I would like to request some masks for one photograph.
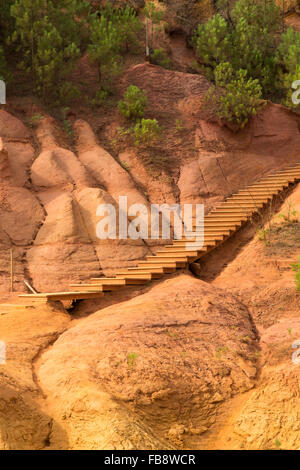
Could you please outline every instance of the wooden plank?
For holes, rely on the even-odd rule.
[[[116,274],[116,275],[119,279],[121,276],[122,280],[123,278],[127,281],[125,282],[129,282],[134,279],[138,279],[145,280],[147,281],[152,279],[152,274],[150,273],[145,274],[141,273],[128,273],[124,275],[119,273]]]
[[[187,263],[187,261],[170,259],[164,258],[158,258],[152,257],[154,258],[150,258],[150,260],[145,260],[144,262],[138,263],[138,266],[143,267],[159,265],[176,267],[177,268],[182,268],[186,267]]]
[[[241,212],[241,210],[227,210],[223,209],[225,210],[215,210],[210,213],[210,216],[213,217],[217,216],[218,217],[225,217],[230,219],[237,218],[244,219],[246,220],[253,212],[253,210],[246,212]]]
[[[202,251],[201,249],[197,250],[185,250],[181,248],[173,247],[172,247],[165,250],[159,251],[157,252],[157,256],[169,256],[180,257],[193,257],[198,255],[198,253]]]
[[[266,196],[262,197],[253,195],[236,195],[227,200],[233,203],[244,202],[249,202],[253,201],[254,202],[267,204],[265,203],[269,202],[272,198],[273,200],[272,196]]]
[[[56,301],[65,300],[80,300],[94,298],[99,298],[103,296],[103,292],[61,292],[57,293],[53,293],[31,294],[20,294],[19,297],[35,299],[44,299]]]
[[[234,194],[235,195],[242,195],[247,194],[259,196],[263,196],[265,195],[270,196],[268,195],[272,196],[279,193],[281,191],[277,189],[272,190],[268,190],[268,191],[262,188],[263,189],[248,190],[250,189],[245,190],[241,190]]]
[[[176,271],[176,268],[172,268],[164,266],[158,267],[152,268],[148,271],[154,274],[156,273],[167,274],[172,273]],[[144,268],[135,267],[131,267],[127,269],[129,273],[133,271],[138,271]]]
[[[151,274],[151,279],[159,279],[166,273],[152,272],[152,270],[151,269],[147,270],[146,268],[137,268],[137,269],[131,272],[125,271],[127,272],[120,272],[116,275],[124,277],[128,276],[128,274],[132,275],[133,274],[141,275],[143,276]],[[173,273],[175,271],[174,269]]]
[[[124,284],[125,284],[125,279],[123,282],[119,279],[115,278],[91,278],[91,281],[95,282],[98,285],[113,285],[120,286]]]
[[[87,290],[92,291],[97,291],[102,292],[116,290],[126,285],[126,281],[122,282],[119,279],[120,283],[108,284],[102,284],[98,283],[95,281],[91,281],[91,283],[87,284],[72,284],[69,286],[75,289],[73,290],[80,291],[82,288],[82,292]]]

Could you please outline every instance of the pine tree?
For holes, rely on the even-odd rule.
[[[13,18],[11,17],[10,10],[13,0],[0,0],[0,43],[5,45],[6,39],[11,33],[13,29]]]
[[[276,62],[279,69],[276,85],[284,98],[284,101],[287,106],[300,108],[300,105],[293,105],[291,94],[293,93],[292,85],[296,80],[300,80],[300,32],[294,31],[291,27],[282,35],[281,42],[278,47],[276,55]]]
[[[147,96],[144,91],[133,85],[130,85],[127,89],[124,95],[124,100],[119,101],[118,105],[121,115],[126,118],[137,120],[143,118],[144,116],[148,100],[147,101]]]
[[[213,87],[208,91],[207,99],[211,99],[217,106],[217,113],[221,119],[227,123],[231,124],[237,129],[243,128],[247,123],[252,115],[256,114],[261,105],[262,90],[258,80],[247,77],[247,71],[242,69],[235,71],[229,62],[219,63],[214,72],[216,85],[218,88]]]
[[[3,49],[0,45],[0,80],[6,80],[7,76],[7,67],[5,58]]]
[[[147,1],[145,6],[143,12],[146,18],[146,55],[148,55],[148,49],[150,54],[153,50],[154,36],[155,26],[159,25],[161,22],[163,18],[163,13],[162,11],[157,9],[154,2],[152,1]],[[151,32],[149,35],[149,19],[151,23]],[[150,41],[149,39],[150,36]]]
[[[238,0],[230,11],[228,0],[221,0],[221,11],[224,12],[225,18],[218,13],[205,24],[201,24],[196,31],[193,40],[198,55],[208,76],[212,79],[215,67],[222,62],[229,61],[235,70],[245,69],[249,76],[259,80],[265,94],[270,95],[274,88],[274,75],[276,74],[275,53],[277,42],[276,32],[280,29],[280,10],[273,0]]]
[[[118,73],[120,69],[121,59],[120,55],[121,39],[116,26],[106,15],[103,15],[99,18],[95,16],[90,28],[90,42],[89,51],[91,59],[97,63],[99,71],[99,83],[101,84],[102,80],[108,76],[112,76]]]
[[[102,15],[104,15],[115,27],[117,29],[120,36],[120,41],[127,51],[133,46],[135,49],[138,43],[137,38],[138,32],[142,29],[142,24],[134,9],[128,5],[115,9],[109,1],[105,7],[102,11]]]
[[[193,41],[196,51],[203,64],[209,78],[213,78],[213,71],[217,65],[230,59],[232,43],[230,29],[228,24],[224,18],[219,14],[217,14],[209,20],[206,24],[200,24],[194,34]]]
[[[132,45],[136,48],[138,43],[137,39],[137,35],[142,25],[134,10],[129,6],[114,8],[110,2],[107,2],[104,8],[100,9],[100,17],[95,15],[91,22],[90,27],[90,40],[89,51],[91,59],[97,63],[99,71],[99,82],[102,87],[106,85],[109,80],[120,72],[122,63],[121,56],[121,51],[123,47],[127,52]]]
[[[15,29],[9,41],[15,43],[22,56],[19,66],[31,75],[33,88],[42,98],[46,102],[61,100],[68,100],[72,86],[66,81],[73,68],[75,61],[80,55],[82,18],[84,10],[89,11],[89,7],[87,3],[80,0],[15,0],[11,8],[11,14],[15,21]]]

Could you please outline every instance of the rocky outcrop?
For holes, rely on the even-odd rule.
[[[4,177],[6,172],[9,174],[9,170],[8,169],[9,165],[8,164],[8,153],[5,147],[4,146],[3,140],[4,139],[0,138],[0,169],[2,177]]]
[[[34,285],[38,291],[47,291],[50,289],[56,291],[69,290],[69,284],[73,281],[79,282],[91,276],[98,276],[100,272],[99,262],[93,246],[84,226],[78,205],[74,199],[72,193],[58,192],[52,192],[48,191],[39,195],[47,214],[43,224],[36,237],[33,246],[28,249],[27,256],[27,260],[29,272]]]
[[[291,268],[291,263],[295,262],[299,254],[297,223],[294,222],[295,230],[276,246],[276,239],[271,240],[269,248],[257,237],[242,249],[236,259],[215,279],[214,284],[232,291],[236,294],[249,306],[260,337],[259,369],[260,373],[256,388],[244,401],[242,405],[234,414],[227,429],[227,437],[231,440],[224,447],[251,449],[298,449],[300,435],[298,402],[299,398],[299,364],[292,361],[292,354],[297,350],[291,346],[300,339],[299,304],[299,293],[296,289],[294,274]],[[279,213],[293,220],[299,220],[300,198],[300,187],[298,187],[281,207]],[[275,234],[275,228],[285,223],[283,217],[278,218],[278,214],[274,214],[271,224]]]
[[[59,131],[58,127],[52,118],[44,118],[38,125],[36,134],[41,146],[41,152],[35,160],[31,168],[31,175],[32,183],[38,188],[43,188],[62,187],[72,185],[79,187],[91,186],[95,183],[92,177],[78,159],[74,153],[59,145],[57,141],[57,135]]]
[[[197,448],[201,434],[214,422],[218,404],[235,394],[252,388],[256,372],[255,351],[257,347],[257,338],[247,309],[228,293],[187,275],[182,275],[158,285],[147,293],[126,302],[102,309],[62,335],[50,351],[45,353],[40,361],[38,375],[42,387],[49,398],[49,408],[68,436],[70,448],[125,449],[144,449],[172,447]]]
[[[105,275],[109,275],[116,271],[119,267],[125,267],[133,265],[150,253],[150,250],[143,240],[134,240],[128,239],[124,240],[114,239],[116,240],[109,239],[103,240],[99,239],[96,233],[97,223],[101,219],[95,215],[100,204],[110,204],[114,206],[116,211],[116,225],[119,226],[118,222],[119,218],[118,211],[118,207],[111,195],[104,190],[93,188],[86,188],[85,190],[77,191],[75,195],[85,228],[92,242],[102,270]]]
[[[236,133],[221,124],[212,114],[205,100],[205,96],[210,85],[204,76],[171,71],[147,64],[140,64],[128,70],[120,84],[120,89],[123,93],[129,83],[134,84],[145,90],[149,103],[149,108],[155,112],[155,116],[164,127],[164,133],[161,145],[161,155],[172,162],[173,176],[177,167],[176,181],[180,194],[180,203],[200,201],[205,202],[207,210],[228,195],[271,171],[283,168],[299,160],[300,145],[299,116],[283,107],[268,102],[257,115],[252,118],[244,130]],[[176,132],[177,121],[181,123],[182,131]]]
[[[33,371],[35,361],[41,350],[49,346],[62,331],[66,328],[70,318],[63,310],[56,307],[39,305],[39,308],[10,309],[9,313],[4,314],[1,306],[0,322],[1,340],[6,342],[6,364],[0,366],[0,450],[35,450],[47,448],[52,428],[56,426],[52,418],[43,407],[43,396]]]
[[[52,290],[68,290],[71,282],[80,282],[92,277],[97,277],[103,274],[107,275],[124,266],[129,266],[150,252],[143,241],[117,240],[100,240],[96,235],[96,228],[100,218],[95,215],[100,204],[114,204],[118,213],[118,207],[114,197],[118,200],[118,195],[127,195],[131,203],[138,202],[147,203],[135,186],[129,174],[114,160],[112,156],[98,145],[91,129],[87,123],[77,123],[75,127],[81,129],[78,135],[79,143],[79,158],[72,152],[64,148],[63,137],[53,118],[45,118],[38,124],[37,137],[41,146],[41,152],[31,167],[31,178],[35,187],[39,189],[39,198],[43,205],[46,213],[44,222],[27,254],[28,269],[34,285],[39,291]],[[99,187],[107,187],[109,192]]]
[[[78,120],[74,125],[77,141],[77,151],[80,160],[85,166],[94,176],[98,184],[106,190],[118,204],[120,196],[127,196],[128,200],[128,206],[137,203],[147,205],[148,203],[145,197],[142,196],[136,187],[131,177],[125,169],[121,167],[117,161],[102,147],[100,146],[92,129],[88,123],[82,120]]]
[[[154,240],[138,241],[99,240],[95,235],[97,223],[96,210],[99,204],[109,200],[118,209],[119,196],[127,195],[128,204],[194,203],[203,202],[207,212],[226,196],[263,175],[291,164],[299,159],[300,149],[299,117],[281,106],[268,103],[243,131],[235,133],[223,126],[212,116],[204,97],[210,85],[203,76],[168,70],[149,64],[141,64],[129,68],[120,79],[117,92],[121,95],[129,84],[135,84],[146,91],[149,102],[146,117],[157,118],[163,130],[161,138],[152,148],[144,150],[133,145],[129,139],[118,152],[108,152],[109,142],[118,137],[118,128],[122,125],[118,111],[112,111],[108,121],[95,119],[92,127],[86,120],[78,119],[74,126],[75,148],[71,147],[61,127],[53,118],[45,117],[39,120],[35,129],[29,131],[19,119],[4,111],[0,111],[0,136],[2,140],[0,151],[0,224],[3,234],[1,270],[3,283],[0,289],[6,289],[9,282],[9,249],[6,243],[14,247],[16,289],[22,289],[23,279],[28,278],[39,291],[66,288],[71,283],[104,273],[108,276],[123,267],[135,264],[163,242]]]
[[[24,263],[24,258],[27,246],[31,244],[38,230],[44,215],[43,209],[34,193],[23,185],[28,185],[28,171],[34,156],[34,150],[31,143],[29,131],[19,119],[0,109],[0,226],[0,249],[1,253],[0,268],[0,291],[10,291],[10,252],[13,251],[15,288],[23,291],[23,280],[26,276],[26,267]]]
[[[161,204],[165,203],[171,205],[177,202],[177,195],[178,191],[170,175],[163,169],[154,169],[143,163],[136,149],[130,149],[120,153],[118,157],[120,162],[127,167],[134,180],[144,191],[152,204]]]
[[[9,177],[9,178],[13,185],[22,186],[28,181],[30,166],[34,158],[34,149],[31,143],[31,138],[29,130],[26,127],[20,120],[3,110],[0,110],[0,136],[2,140],[2,144],[7,154],[7,167],[5,172],[1,173],[0,177]]]

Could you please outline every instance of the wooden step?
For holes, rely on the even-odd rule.
[[[224,238],[220,239],[221,238],[217,239],[213,239],[204,243],[203,246],[199,245],[194,245],[195,242],[187,241],[178,241],[175,245],[175,241],[173,245],[166,245],[166,249],[173,251],[173,249],[177,249],[181,247],[182,249],[186,249],[198,251],[203,251],[204,248],[214,246],[220,243],[224,240]]]
[[[165,273],[155,273],[150,269],[143,268],[139,269],[137,267],[137,269],[131,272],[125,271],[121,271],[117,273],[117,276],[123,277],[127,278],[126,277],[133,275],[148,275],[150,274],[152,279],[160,279]]]
[[[150,273],[140,273],[134,274],[136,273],[129,274],[129,273],[124,275],[120,274],[116,274],[117,279],[118,278],[124,279],[126,280],[126,284],[131,285],[140,284],[144,284],[154,279],[155,277],[156,276]]]
[[[174,262],[179,261],[184,262],[188,261],[189,256],[185,254],[183,255],[178,255],[167,253],[164,255],[160,254],[158,257],[158,255],[154,256],[146,256],[146,260],[152,262],[150,263],[157,262],[158,260],[162,261],[167,260],[171,262],[173,261]]]
[[[231,210],[227,210],[223,209],[225,210],[215,210],[209,214],[212,216],[229,216],[240,217],[244,218],[247,217],[253,213],[253,210],[247,211],[242,211],[237,209]]]
[[[259,210],[263,208],[263,204],[252,204],[251,206],[243,203],[241,204],[240,205],[238,201],[237,204],[234,204],[228,203],[228,210],[245,211],[250,212]],[[225,209],[215,209],[218,210],[227,210]]]
[[[210,228],[215,228],[213,229],[219,228],[223,228],[226,230],[231,229],[229,230],[235,231],[236,227],[241,226],[242,224],[242,222],[224,221],[207,221],[205,225],[205,229],[206,233],[209,229]]]
[[[157,256],[166,256],[183,257],[187,256],[189,257],[193,257],[197,256],[199,252],[203,251],[207,251],[201,248],[198,250],[195,249],[191,250],[186,250],[182,248],[178,247],[173,247],[160,251],[157,252]]]
[[[119,285],[113,284],[115,285],[107,285],[109,284],[103,285],[95,283],[85,284],[70,284],[70,287],[75,291],[93,291],[97,291],[101,292],[117,290],[121,287],[126,285],[125,282]]]
[[[250,207],[249,207],[242,205],[240,206],[238,202],[236,205],[230,204],[228,203],[229,208],[225,206],[220,208],[220,207],[213,210],[209,215],[217,214],[232,215],[237,215],[246,216],[246,217],[250,215],[261,208],[254,204]]]
[[[290,179],[286,174],[282,174],[279,172],[280,173],[269,174],[271,175],[266,175],[260,178],[257,182],[265,182],[277,180],[280,181],[284,179],[287,181],[290,181]],[[293,175],[290,176],[293,177]]]
[[[230,199],[228,202],[229,205],[232,205],[234,202],[238,207],[235,208],[235,210],[239,209],[241,213],[243,210],[248,211],[255,210],[259,210],[263,208],[263,204],[267,204],[269,201],[273,199],[273,197],[271,196],[263,196],[258,199],[257,200],[257,196],[249,195],[236,195],[235,194],[234,199]],[[252,202],[254,206],[250,209],[244,209],[243,202],[249,203]],[[226,209],[229,210],[231,209]]]
[[[36,294],[20,294],[19,297],[29,298],[34,299],[44,299],[54,301],[61,301],[82,300],[94,298],[101,298],[105,293],[97,291],[88,292],[86,291],[81,292],[77,291],[67,292],[44,293]]]
[[[241,202],[248,202],[252,201],[260,203],[266,203],[270,200],[273,199],[272,196],[264,196],[264,197],[249,195],[234,195],[236,196],[232,196],[228,201],[236,203]]]
[[[235,202],[229,199],[228,199],[226,203],[226,207],[231,208],[237,208],[242,209],[246,208],[250,209],[252,208],[259,209],[263,208],[266,203],[267,202],[261,202],[259,203],[255,201],[244,201],[233,203]],[[220,207],[222,206],[218,206],[218,208]]]
[[[293,167],[286,167],[285,169],[277,171],[277,172],[273,174],[276,175],[276,176],[286,174],[293,175],[295,174],[300,176],[300,167],[295,166],[297,167],[291,166]]]
[[[153,257],[151,260],[138,263],[138,266],[141,267],[146,268],[160,266],[174,267],[178,269],[186,267],[187,263],[186,261],[170,260],[169,260],[165,258],[161,259]]]
[[[227,199],[227,201],[231,202],[235,202],[238,200],[243,201],[248,203],[248,204],[252,202],[255,203],[265,203],[275,197],[275,194],[264,194],[262,195],[249,192],[250,193],[245,193],[241,194],[237,193],[238,194],[234,194]]]
[[[238,204],[240,201],[244,201],[246,199],[241,199],[237,198],[232,201],[236,201]],[[267,204],[273,199],[271,198],[272,199],[265,201],[267,200],[263,201],[266,205]],[[257,209],[257,211],[263,210],[263,209],[259,207],[255,208]],[[260,202],[262,202],[261,200]]]
[[[115,278],[114,278],[116,282],[115,287],[115,289],[113,287],[109,286],[110,288],[104,285],[99,284],[98,280],[102,278],[93,278],[92,277],[91,282],[98,284],[102,287],[104,291],[113,290],[119,289],[118,288],[118,282],[125,286],[128,285],[139,284],[143,284],[148,281],[151,280],[151,274],[149,273],[148,272],[146,278],[143,277],[139,278],[134,277],[134,273],[132,276],[128,272],[128,277],[126,273],[126,275],[119,275],[119,273],[117,273]],[[136,280],[137,278],[137,282],[133,282]]]
[[[112,278],[100,277],[98,278],[91,278],[91,281],[96,282],[98,286],[99,285],[114,285],[118,286],[121,285],[121,281],[118,279],[114,277]]]
[[[187,262],[192,258],[187,255],[178,255],[170,253],[164,253],[166,254],[161,254],[158,256],[152,256],[146,257],[146,260],[152,263],[158,262],[162,262],[165,260],[176,262],[176,261]]]
[[[214,235],[210,236],[205,235],[204,238],[200,237],[198,239],[185,237],[183,239],[179,240],[175,240],[173,241],[173,245],[177,245],[177,243],[195,243],[197,242],[201,244],[203,240],[204,245],[205,244],[215,240],[217,241],[221,241],[231,235],[234,230],[224,230],[224,232],[220,232]],[[212,234],[215,232],[211,232]]]
[[[294,177],[296,179],[300,179],[300,170],[296,170],[292,171],[286,170],[286,172],[284,171],[277,174],[279,176],[286,176],[287,178]]]
[[[223,235],[222,233],[212,234],[213,235],[209,234],[203,233],[202,237],[200,234],[198,237],[192,237],[192,239],[188,239],[187,237],[183,237],[182,239],[173,240],[173,243],[180,242],[187,242],[185,241],[191,242],[199,240],[202,241],[209,241],[215,239],[215,237],[223,237]]]
[[[236,193],[233,194],[236,195],[242,195],[247,194],[260,196],[269,195],[271,196],[279,193],[281,191],[278,189],[269,190],[261,189],[257,189],[253,190],[249,189],[244,189],[246,190],[241,190]]]
[[[289,186],[290,183],[288,182],[284,183],[257,183],[248,187],[244,189],[247,189],[252,190],[258,188],[271,189],[271,190],[275,189],[279,189],[280,191],[284,188]]]
[[[293,182],[296,178],[296,177],[291,175],[289,176],[281,175],[283,176],[274,176],[263,178],[259,180],[259,183],[267,183],[268,185],[268,182],[277,183],[289,183]]]
[[[243,222],[247,220],[247,217],[243,216],[239,216],[235,217],[236,216],[231,217],[223,216],[222,215],[218,216],[215,215],[210,218],[205,219],[205,227],[207,226],[211,226],[215,223],[217,224],[224,223],[224,225],[226,224],[230,224],[234,225],[237,223]]]
[[[224,234],[229,236],[233,229],[228,229],[228,227],[224,228],[216,227],[214,228],[209,226],[205,226],[204,229],[204,236],[222,235]],[[183,237],[182,240],[187,240],[187,237],[191,237],[191,235],[194,239],[194,232],[186,232],[186,237]]]
[[[236,193],[231,196],[240,196],[238,197],[245,196],[249,196],[253,197],[253,196],[261,198],[269,197],[273,198],[281,192],[276,190],[272,191],[260,191],[252,190],[254,191],[248,190],[247,191],[241,192]]]
[[[247,189],[250,187],[260,187],[262,186],[267,188],[268,187],[276,187],[288,185],[291,183],[289,179],[287,178],[286,177],[284,181],[281,180],[282,176],[280,178],[279,176],[279,181],[277,180],[273,180],[268,178],[266,181],[260,180],[259,180],[254,183],[249,185],[245,188],[243,189]]]
[[[220,214],[219,216],[214,214],[210,215],[212,216],[207,216],[204,221],[205,225],[209,222],[218,222],[222,221],[227,222],[234,222],[232,223],[243,221],[247,221],[247,217],[244,215],[240,216],[234,215],[224,215]]]
[[[213,236],[205,236],[203,240],[203,243],[208,243],[212,241],[222,241],[227,236],[225,235],[215,235]],[[184,245],[197,242],[197,240],[193,240],[184,239],[180,240],[174,240],[172,245],[165,245],[172,247],[170,246]]]
[[[216,229],[212,229],[209,227],[205,227],[204,232],[204,236],[210,237],[215,236],[225,236],[225,237],[229,236],[232,232],[232,230],[226,228],[224,229],[218,229],[218,226]]]
[[[147,261],[152,264],[161,264],[165,262],[165,260],[168,261],[173,262],[171,261],[178,263],[178,262],[183,263],[180,267],[185,267],[190,263],[204,255],[206,253],[199,253],[198,255],[193,257],[183,256],[161,256],[153,257],[153,259],[150,258],[145,261]]]
[[[153,273],[154,274],[168,274],[172,273],[176,271],[176,268],[174,268],[163,266],[160,266],[152,268],[146,271]],[[135,267],[131,267],[126,270],[126,271],[130,272],[129,273],[137,271],[138,272],[142,270],[144,270],[144,268]]]

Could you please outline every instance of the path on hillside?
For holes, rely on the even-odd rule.
[[[30,294],[21,294],[20,297],[26,301],[30,300],[53,301],[69,301],[101,298],[105,292],[118,291],[127,286],[147,284],[153,280],[162,278],[166,274],[174,273],[178,269],[186,268],[192,263],[200,259],[222,244],[255,216],[259,215],[266,206],[272,204],[272,200],[292,185],[300,181],[300,163],[265,177],[234,194],[204,217],[204,232],[202,227],[193,226],[193,230],[199,233],[199,238],[176,240],[157,251],[155,255],[148,256],[135,267],[128,268],[117,272],[115,276],[110,278],[104,277],[88,279],[86,283],[70,284],[70,291]]]

